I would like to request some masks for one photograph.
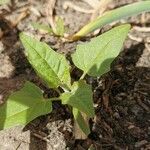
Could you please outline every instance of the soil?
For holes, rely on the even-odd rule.
[[[111,71],[100,78],[94,78],[86,77],[88,83],[92,84],[94,95],[93,94],[94,99],[96,116],[90,120],[91,133],[86,140],[75,140],[73,133],[73,123],[72,116],[66,107],[57,102],[53,103],[53,112],[47,115],[39,117],[31,122],[26,127],[20,126],[6,130],[0,131],[0,150],[83,150],[87,150],[91,145],[97,150],[150,150],[150,31],[137,30],[142,27],[150,27],[150,13],[145,13],[125,20],[123,20],[107,26],[101,30],[99,34],[121,23],[129,22],[133,26],[126,41],[123,50],[113,63],[111,67]],[[51,90],[44,86],[28,62],[24,53],[24,49],[19,40],[19,33],[23,31],[27,32],[48,43],[54,50],[67,55],[75,50],[76,46],[80,41],[69,43],[64,43],[57,37],[37,31],[31,27],[31,22],[48,23],[45,15],[46,1],[35,0],[31,1],[23,1],[19,0],[16,2],[12,0],[13,5],[8,5],[0,6],[0,81],[0,103],[5,102],[10,93],[21,88],[25,81],[28,80],[33,82],[44,90],[46,94],[50,94]],[[63,18],[69,34],[73,34],[77,31],[89,21],[91,14],[82,13],[71,8],[64,10],[63,5],[66,0],[57,0],[56,5],[54,9],[55,15],[60,16]],[[128,0],[122,1],[116,0],[110,5],[110,9],[115,8],[138,0]],[[80,0],[77,1],[73,0],[72,2],[81,7],[88,9],[91,8],[86,3]],[[21,13],[27,11],[26,16],[15,25],[15,22]],[[74,68],[72,75],[75,80],[79,77],[80,71]],[[83,40],[89,40],[89,37]]]

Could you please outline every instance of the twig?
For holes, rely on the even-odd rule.
[[[55,26],[53,13],[56,2],[56,0],[48,0],[47,3],[46,14],[48,22],[52,28],[55,33],[56,31],[56,26]]]
[[[28,15],[28,11],[24,11],[26,12],[22,12],[17,19],[13,22],[12,23],[13,27],[17,26],[18,23],[22,20]]]
[[[20,142],[19,144],[16,148],[16,150],[18,150],[21,144]]]
[[[97,6],[95,8],[93,13],[91,17],[91,20],[94,20],[97,16],[97,15],[101,16],[106,10],[107,9],[109,4],[112,0],[101,0]]]
[[[34,136],[38,138],[43,141],[47,142],[51,142],[46,138],[48,137],[44,137],[36,133],[32,133],[33,135]]]
[[[150,32],[150,27],[143,27],[135,26],[131,29],[141,32]]]
[[[145,46],[148,50],[150,53],[150,45],[146,43],[145,42]]]
[[[99,0],[82,0],[87,3],[92,7],[95,8],[99,5]]]
[[[133,36],[134,35],[128,34],[128,37],[132,40],[139,42],[142,42],[144,40],[142,38]]]
[[[76,5],[72,2],[68,1],[66,1],[65,3],[64,1],[63,8],[66,9],[69,7],[77,11],[89,14],[93,13],[93,10],[88,10],[80,7]]]

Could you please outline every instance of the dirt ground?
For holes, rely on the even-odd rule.
[[[119,24],[128,22],[132,24],[132,28],[125,43],[122,51],[118,58],[113,62],[111,71],[100,78],[91,78],[87,76],[88,83],[92,84],[94,95],[94,99],[96,116],[89,122],[92,131],[87,140],[75,140],[73,134],[73,123],[72,116],[66,107],[57,102],[53,103],[53,112],[45,116],[41,116],[33,121],[25,127],[20,126],[9,129],[8,130],[0,131],[0,150],[87,150],[92,144],[96,150],[150,150],[150,28],[150,13],[143,13],[142,15],[119,21],[107,26],[100,31],[99,34]],[[21,87],[26,80],[32,81],[43,89],[49,95],[51,91],[45,87],[41,81],[36,75],[34,71],[28,62],[24,54],[24,49],[19,40],[18,36],[21,31],[24,31],[32,34],[46,42],[56,51],[66,54],[71,53],[75,50],[76,46],[80,41],[69,43],[64,43],[57,37],[37,31],[31,27],[31,22],[35,22],[49,24],[46,16],[47,0],[20,0],[12,1],[12,5],[8,5],[0,6],[0,91],[0,103],[3,103],[7,98],[9,94]],[[72,8],[64,9],[65,0],[56,0],[56,4],[54,8],[54,14],[63,18],[66,26],[68,29],[67,33],[72,34],[76,32],[89,21],[91,14],[83,13]],[[138,0],[123,0],[125,1],[114,0],[108,9],[112,9],[126,4],[134,2]],[[91,7],[82,0],[69,0],[74,4],[90,11]],[[79,77],[80,71],[75,69],[72,74],[75,80]],[[22,19],[18,19],[21,15]]]

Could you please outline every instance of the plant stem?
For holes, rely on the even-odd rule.
[[[52,97],[54,98],[49,98],[49,100],[53,101],[57,101],[61,99],[58,97]]]
[[[61,85],[60,87],[65,91],[70,92],[72,90],[66,85]]]
[[[61,94],[60,90],[56,88],[55,91],[60,95]]]
[[[79,80],[83,80],[86,74],[87,73],[83,73]]]

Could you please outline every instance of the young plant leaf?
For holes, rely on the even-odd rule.
[[[69,65],[65,57],[61,54],[57,53],[50,48],[47,44],[43,42],[39,42],[39,41],[26,35],[23,33],[21,33],[20,36],[21,41],[25,48],[27,55],[27,57],[30,63],[36,71],[40,77],[44,80],[47,85],[52,88],[58,88],[56,87],[66,84],[68,85],[66,86],[70,86],[70,78]]]
[[[60,17],[58,17],[56,21],[56,33],[54,34],[61,36],[63,36],[65,31],[64,22],[62,18]]]
[[[53,28],[51,28],[47,25],[36,23],[35,22],[30,24],[32,25],[34,29],[47,31],[49,33],[53,32],[52,29]]]
[[[84,44],[81,44],[77,46],[77,50],[76,51],[72,56],[73,61],[76,66],[80,69],[84,71],[84,74],[87,74],[86,73],[91,76],[100,76],[109,71],[110,69],[110,65],[112,62],[118,55],[122,47],[124,41],[130,28],[130,25],[128,24],[124,25],[123,25],[116,27],[109,31],[97,37],[92,39],[91,41]]]
[[[72,110],[74,118],[77,124],[80,128],[76,127],[75,129],[81,129],[86,136],[88,136],[90,132],[90,129],[88,124],[84,119],[81,113],[78,109],[74,108],[72,109],[74,110]],[[82,134],[80,133],[79,133],[80,135]],[[77,132],[76,130],[75,132]]]
[[[19,91],[15,92],[9,96],[8,100],[7,101],[5,104],[0,106],[0,130],[8,128],[19,125],[25,125],[37,117],[43,115],[50,113],[52,110],[52,103],[51,101],[47,99],[47,100],[43,98],[41,90],[36,86],[32,83],[28,82],[26,82],[23,88]]]
[[[94,111],[92,99],[92,91],[91,86],[85,83],[85,82],[81,80],[77,82],[74,82],[71,88],[71,92],[66,92],[61,95],[60,98],[62,100],[62,104],[66,104],[70,105],[75,108],[76,108],[82,112],[84,112],[87,116],[92,117],[94,116]]]

